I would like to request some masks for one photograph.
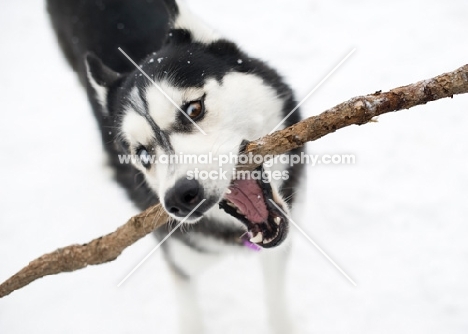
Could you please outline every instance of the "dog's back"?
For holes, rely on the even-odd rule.
[[[91,52],[101,59],[104,63],[117,72],[123,73],[130,72],[133,68],[130,62],[118,53],[118,47],[132,51],[131,57],[138,63],[149,54],[160,49],[167,35],[169,28],[169,23],[177,10],[173,1],[169,0],[69,0],[47,0],[48,10],[62,50],[73,69],[78,72],[83,86],[86,81],[84,62],[84,56],[87,52]]]

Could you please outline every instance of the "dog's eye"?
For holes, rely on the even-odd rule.
[[[186,106],[185,111],[188,116],[194,120],[204,115],[205,110],[203,101],[193,101],[195,102],[191,102]]]
[[[151,156],[146,148],[142,146],[140,146],[137,150],[136,154],[138,157],[142,165],[147,168],[151,165]]]

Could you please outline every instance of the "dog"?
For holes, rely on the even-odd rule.
[[[224,165],[218,164],[222,157],[238,157],[247,142],[268,134],[297,105],[292,91],[277,72],[262,61],[248,55],[234,43],[224,38],[191,13],[183,3],[173,0],[47,0],[48,12],[61,49],[84,87],[102,135],[102,142],[118,183],[124,188],[135,205],[142,210],[160,202],[171,218],[172,223],[154,232],[159,240],[171,235],[161,246],[173,274],[179,303],[181,333],[203,333],[203,321],[199,310],[193,278],[226,253],[238,251],[245,252],[261,249],[260,255],[264,270],[267,305],[272,330],[277,333],[291,333],[292,323],[286,304],[284,289],[285,264],[287,257],[289,214],[297,196],[298,182],[303,175],[302,166],[276,161],[263,164],[244,179],[237,177],[238,159],[224,159]],[[208,155],[211,161],[163,162],[161,157],[177,157],[183,154],[198,157]],[[298,110],[281,123],[283,128],[299,121],[300,116]],[[219,177],[201,179],[202,172]],[[133,157],[130,163],[122,163],[122,157]],[[297,149],[285,155],[300,154],[303,149]],[[270,178],[277,171],[282,178]],[[174,224],[183,224],[176,230]]]

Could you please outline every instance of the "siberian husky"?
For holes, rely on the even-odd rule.
[[[291,332],[283,285],[288,240],[288,216],[296,195],[295,191],[302,165],[289,165],[279,161],[262,167],[249,175],[262,175],[278,171],[285,177],[274,179],[254,178],[238,179],[235,168],[238,161],[232,158],[220,167],[221,156],[238,155],[246,142],[267,135],[296,105],[292,91],[275,71],[263,62],[248,55],[232,42],[221,36],[188,11],[184,4],[174,0],[48,0],[48,8],[60,47],[85,88],[101,131],[102,139],[110,164],[115,170],[115,178],[140,210],[160,202],[174,222],[158,230],[156,234],[160,240],[170,233],[177,222],[185,221],[163,245],[164,255],[174,275],[180,307],[181,333],[203,333],[193,278],[223,254],[235,251],[253,252],[253,248],[261,248],[260,257],[263,264],[268,312],[272,330],[282,334]],[[153,160],[165,156],[179,156],[184,155],[209,155],[209,161],[165,162]],[[297,110],[282,124],[281,128],[299,121]],[[217,177],[203,178],[193,176],[202,172],[220,172]],[[122,156],[133,156],[132,163],[123,163]],[[300,149],[288,154],[300,154]]]

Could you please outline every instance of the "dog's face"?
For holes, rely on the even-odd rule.
[[[236,158],[244,141],[258,138],[266,134],[277,125],[282,118],[285,101],[276,88],[264,81],[261,64],[249,58],[229,42],[219,41],[210,45],[195,43],[178,43],[170,45],[143,61],[140,66],[144,74],[137,69],[129,74],[116,74],[91,55],[87,57],[88,78],[106,117],[113,117],[117,120],[119,135],[116,139],[123,149],[122,154],[131,154],[134,166],[143,173],[149,186],[157,195],[168,214],[176,219],[194,223],[204,216],[214,217],[220,221],[242,223],[251,233],[252,241],[264,247],[273,247],[282,242],[287,234],[287,219],[283,211],[287,212],[287,206],[279,193],[282,180],[271,180],[270,184],[261,177],[242,179],[235,173]],[[263,169],[284,171],[282,164]]]

